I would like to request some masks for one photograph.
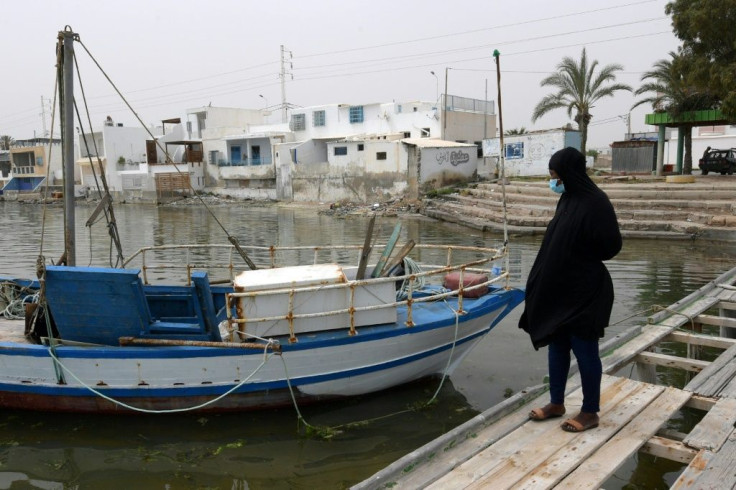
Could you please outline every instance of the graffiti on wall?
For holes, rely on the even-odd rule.
[[[452,166],[456,166],[468,163],[470,159],[470,156],[468,152],[460,150],[445,150],[447,151],[438,152],[436,155],[436,160],[439,165],[446,163],[450,163]]]

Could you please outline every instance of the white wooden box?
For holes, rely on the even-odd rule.
[[[294,290],[292,301],[293,315],[324,313],[348,308],[350,303],[350,287],[319,289],[320,286],[328,286],[348,283],[348,279],[340,266],[336,264],[310,265],[248,271],[239,274],[234,281],[235,291],[255,294],[240,298],[244,319],[283,316],[289,314],[290,291]],[[296,319],[293,326],[295,334],[350,327],[350,318],[348,312]],[[355,292],[355,307],[393,303],[395,299],[395,288],[392,282],[380,284],[374,284],[357,288]],[[289,334],[289,322],[285,319],[266,321],[246,322],[244,330],[249,333],[264,337]],[[393,323],[397,320],[395,306],[376,310],[355,312],[355,326],[385,323]],[[298,290],[304,288],[319,288],[311,291]],[[256,294],[273,290],[274,294]]]

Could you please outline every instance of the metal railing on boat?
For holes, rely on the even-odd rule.
[[[441,300],[457,296],[456,314],[463,315],[463,299],[469,292],[482,289],[504,281],[508,284],[508,272],[491,266],[505,257],[505,250],[482,247],[428,244],[421,244],[414,247],[417,255],[431,253],[433,259],[444,258],[444,264],[420,264],[420,269],[404,275],[347,281],[335,284],[324,284],[301,287],[290,287],[242,292],[226,293],[226,309],[231,341],[237,333],[242,338],[249,335],[242,327],[250,323],[287,321],[290,341],[296,342],[295,321],[321,317],[349,315],[349,335],[356,334],[356,317],[359,313],[406,306],[406,327],[414,326],[413,316],[415,304]],[[142,248],[128,259],[124,265],[129,267],[135,258],[140,257],[143,282],[149,285],[149,271],[186,271],[186,280],[189,285],[191,270],[228,270],[229,282],[235,279],[234,247],[229,244],[211,244],[207,245],[173,245]],[[349,255],[355,253],[355,264],[360,260],[361,247],[349,245],[331,246],[256,246],[244,247],[249,253],[267,263],[263,268],[276,268],[290,265],[286,260],[288,255],[298,256],[304,252],[310,252],[312,264],[334,263],[339,254],[338,262],[351,263]],[[312,293],[349,288],[348,303],[343,307],[316,313],[295,313],[294,296],[298,293]],[[394,284],[399,280],[405,285],[406,297],[375,305],[363,306],[356,305],[356,289],[388,283]],[[251,299],[278,295],[288,295],[288,306],[285,314],[245,318],[241,302],[245,298]],[[457,289],[435,289],[429,294],[415,295],[425,282],[434,278],[440,280],[447,274],[455,271],[459,272],[459,283]],[[191,259],[194,251],[213,250],[226,254],[227,260],[217,263],[193,263]],[[184,250],[187,260],[170,264],[148,258],[152,254],[164,254]],[[464,285],[466,273],[478,273],[486,275],[486,281],[468,286]],[[462,254],[467,254],[463,260],[453,264]]]

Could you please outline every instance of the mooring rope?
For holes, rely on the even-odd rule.
[[[685,317],[691,324],[693,331],[695,327],[694,317],[668,307],[663,306],[654,304],[648,307],[643,310],[638,311],[616,322],[608,324],[612,326],[618,325],[630,319],[635,317],[640,316],[646,313],[654,313],[662,311],[666,311],[675,315],[679,315]]]
[[[315,434],[325,438],[329,438],[337,432],[343,429],[365,425],[376,421],[419,410],[430,406],[434,403],[440,392],[447,377],[449,377],[449,370],[453,357],[458,338],[459,326],[459,312],[453,309],[446,300],[442,300],[448,308],[452,311],[455,317],[454,338],[451,347],[449,357],[438,386],[432,397],[428,400],[418,405],[418,407],[393,412],[379,416],[350,422],[334,426],[315,426],[309,423],[304,417],[299,408],[297,400],[294,392],[285,358],[281,356],[282,363],[284,368],[285,377],[292,401],[294,407],[297,414],[297,424],[301,423]]]
[[[230,389],[213,399],[195,406],[182,408],[155,410],[136,407],[111,397],[103,393],[84,382],[72,371],[61,362],[54,351],[54,345],[50,345],[47,350],[50,356],[54,361],[57,364],[84,388],[96,395],[118,406],[141,413],[158,414],[176,413],[187,412],[201,409],[218,402],[233,393],[244,385],[263,368],[273,355],[268,353],[269,343],[264,348],[264,354],[262,362],[257,366],[253,372],[244,379]]]

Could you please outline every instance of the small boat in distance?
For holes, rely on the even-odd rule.
[[[0,277],[5,309],[25,311],[25,321],[0,319],[0,408],[97,413],[208,411],[245,410],[367,394],[436,374],[449,375],[468,353],[499,321],[524,299],[524,291],[508,287],[508,273],[501,269],[508,257],[507,245],[500,249],[408,243],[394,254],[401,224],[382,247],[373,246],[372,219],[364,246],[270,247],[242,246],[228,234],[229,244],[148,247],[137,252],[118,267],[75,267],[73,249],[65,248],[66,265],[45,265],[39,260],[39,281]],[[77,35],[64,30],[59,36],[65,54]],[[65,189],[65,213],[74,210],[73,193]],[[75,220],[65,214],[67,247],[75,235],[68,227]],[[112,204],[106,193],[95,213]],[[250,270],[240,271],[234,260],[243,258]]]

